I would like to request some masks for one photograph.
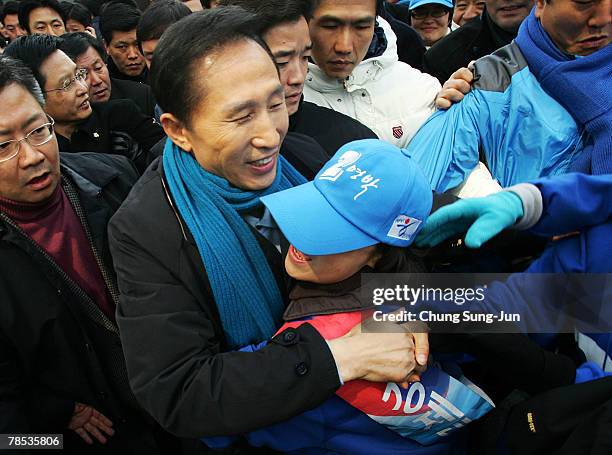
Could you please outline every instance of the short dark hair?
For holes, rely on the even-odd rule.
[[[91,47],[100,55],[101,59],[105,62],[107,61],[107,55],[105,49],[97,39],[87,32],[73,32],[62,35],[59,49],[65,53],[74,61],[83,54]]]
[[[194,110],[205,95],[202,85],[201,76],[197,74],[197,69],[201,64],[202,58],[229,45],[245,40],[255,41],[268,53],[273,63],[273,58],[267,46],[260,37],[260,28],[257,16],[238,7],[233,6],[196,12],[182,19],[168,28],[161,38],[155,50],[151,66],[151,85],[155,98],[163,111],[171,113],[180,121],[189,124]]]
[[[19,2],[15,1],[10,1],[1,6],[0,9],[0,21],[3,25],[5,19],[7,15],[14,14],[18,15],[19,11],[19,6],[20,6]]]
[[[191,10],[184,4],[176,0],[158,0],[147,7],[143,13],[138,24],[137,31],[137,39],[139,47],[141,42],[150,40],[159,39],[167,28],[179,20],[191,14]]]
[[[138,24],[142,13],[134,6],[123,3],[116,3],[112,2],[104,5],[100,12],[100,28],[102,36],[108,46],[112,40],[113,32],[117,31],[126,32],[137,29]]]
[[[41,89],[44,89],[46,80],[40,72],[40,68],[44,62],[51,54],[60,49],[62,39],[55,36],[43,34],[23,36],[10,43],[4,51],[4,55],[17,59],[24,63],[31,71],[38,83]]]
[[[22,62],[9,56],[3,55],[0,58],[0,92],[12,84],[16,84],[27,90],[43,108],[45,104],[43,94],[39,84],[33,75],[31,70]]]
[[[311,0],[221,0],[220,6],[228,6],[232,5],[237,6],[254,13],[258,15],[261,25],[261,32],[264,33],[277,25],[289,22],[296,22],[303,16],[307,21],[312,15],[312,4]]]
[[[18,16],[20,25],[28,34],[32,34],[29,25],[29,18],[30,14],[34,9],[41,8],[49,8],[55,10],[60,16],[65,26],[66,19],[62,8],[57,0],[24,0],[20,2]]]
[[[384,13],[385,9],[384,4],[386,0],[376,0],[376,14],[379,15],[384,15]],[[325,0],[311,0],[312,4],[312,7],[313,11]]]
[[[91,12],[94,17],[99,16],[100,7],[102,6],[103,2],[103,0],[77,0],[74,2],[84,6]]]
[[[65,17],[65,21],[72,20],[76,21],[83,25],[84,27],[88,27],[92,26],[93,20],[93,16],[91,12],[87,8],[87,7],[81,4],[65,1],[61,3],[61,6],[64,10]]]
[[[211,7],[210,0],[200,0],[200,3],[203,9],[210,9]]]

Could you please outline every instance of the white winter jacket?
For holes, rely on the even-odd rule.
[[[361,62],[347,79],[343,81],[329,77],[314,64],[309,63],[309,70],[304,89],[305,100],[338,111],[356,119],[374,131],[379,137],[399,147],[405,147],[419,128],[435,110],[434,101],[441,88],[436,78],[421,72],[398,60],[396,38],[389,24],[384,19],[377,17],[378,24],[383,28],[387,41],[387,48],[381,56],[370,58]]]

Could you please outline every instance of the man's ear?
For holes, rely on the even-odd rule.
[[[546,4],[546,0],[535,0],[535,11],[534,13],[536,18],[540,19],[543,11]]]
[[[163,113],[160,118],[160,122],[167,136],[178,146],[182,149],[188,152],[193,152],[193,147],[187,133],[186,129],[181,121],[179,121],[172,113]]]

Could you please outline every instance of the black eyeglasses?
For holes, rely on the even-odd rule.
[[[411,17],[417,19],[424,19],[428,16],[435,18],[439,18],[449,13],[449,10],[444,9],[422,10],[420,9],[410,10]]]

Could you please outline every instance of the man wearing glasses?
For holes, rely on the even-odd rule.
[[[64,449],[71,453],[87,453],[88,449],[98,449],[100,453],[160,453],[153,437],[153,427],[142,415],[130,392],[114,313],[117,296],[115,277],[107,245],[106,228],[108,220],[123,200],[137,178],[137,172],[125,157],[97,154],[71,154],[60,157],[54,129],[54,119],[45,113],[42,92],[31,72],[19,61],[5,57],[0,57],[0,176],[0,342],[0,433],[63,433]]]
[[[90,103],[86,69],[77,69],[76,65],[60,48],[63,39],[48,35],[31,35],[14,42],[6,48],[6,54],[22,61],[31,69],[43,92],[45,99],[45,112],[55,119],[55,127],[61,152],[83,152],[112,153],[126,156],[132,160],[141,173],[153,159],[150,148],[164,136],[162,128],[151,118],[140,112],[139,108],[130,100],[114,100],[92,106]]]

